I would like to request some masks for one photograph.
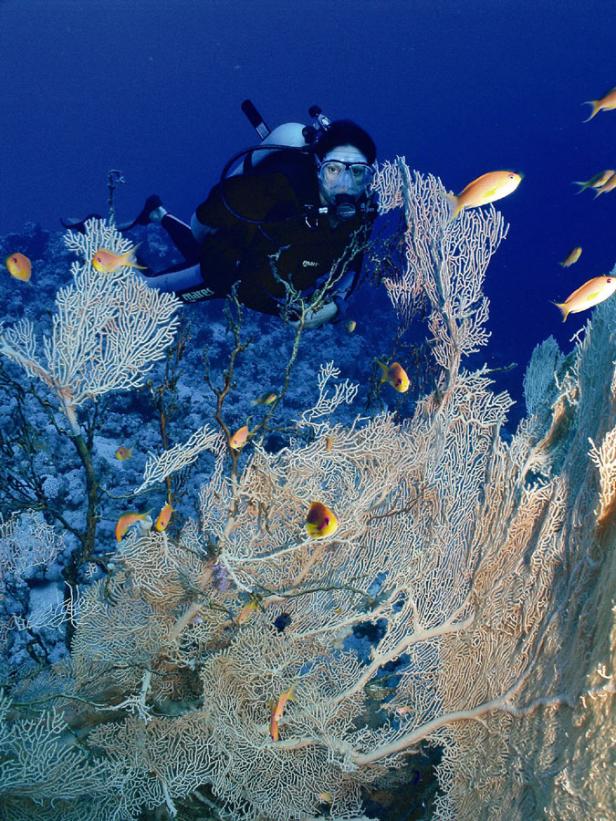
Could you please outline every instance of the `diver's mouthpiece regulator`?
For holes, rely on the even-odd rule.
[[[347,193],[336,194],[334,199],[333,210],[334,214],[341,220],[345,221],[355,218],[357,211],[357,203],[354,197]]]

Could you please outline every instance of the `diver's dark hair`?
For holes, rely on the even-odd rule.
[[[354,146],[365,155],[369,164],[375,162],[377,150],[375,143],[367,132],[351,120],[336,120],[331,123],[327,129],[314,144],[313,149],[316,155],[321,159],[330,151],[337,146],[349,144]]]

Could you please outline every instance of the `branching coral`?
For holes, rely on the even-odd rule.
[[[342,382],[330,393],[336,374],[331,365],[321,371],[317,404],[298,419],[298,432],[309,426],[313,439],[298,437],[277,453],[269,453],[256,438],[240,467],[210,430],[150,465],[146,482],[160,480],[204,449],[215,458],[211,478],[200,490],[200,523],[187,526],[177,540],[164,533],[130,536],[117,553],[114,574],[91,587],[82,604],[73,648],[71,689],[54,698],[59,715],[91,755],[101,756],[110,786],[104,805],[109,818],[127,819],[160,805],[173,815],[181,802],[199,795],[219,818],[283,821],[320,817],[325,796],[330,818],[363,819],[362,789],[396,768],[422,743],[442,750],[436,816],[443,819],[561,817],[609,817],[612,796],[608,773],[609,706],[613,693],[613,615],[609,590],[614,580],[613,441],[616,418],[614,362],[616,303],[600,305],[573,357],[563,358],[553,345],[537,350],[526,379],[530,414],[509,442],[500,436],[511,401],[506,394],[493,392],[486,370],[462,370],[462,357],[486,342],[487,303],[481,291],[487,261],[504,235],[503,221],[493,209],[450,223],[439,181],[415,175],[400,161],[383,169],[376,182],[387,208],[404,204],[407,214],[408,268],[389,289],[399,305],[410,304],[417,276],[429,302],[434,354],[443,372],[437,391],[419,400],[412,418],[400,424],[391,414],[359,419],[347,427],[335,423],[330,413],[353,396],[353,385]],[[303,527],[309,504],[318,499],[335,512],[340,528],[326,539],[310,539]],[[15,808],[39,802],[41,818],[53,818],[52,794],[36,783],[26,797],[5,779],[4,790]],[[348,639],[355,625],[380,624],[369,658],[360,659]],[[279,737],[271,735],[271,712],[284,692],[294,693],[278,720]],[[375,706],[373,692],[393,669],[395,681]],[[592,739],[592,757],[581,750],[584,737]],[[4,767],[15,767],[16,754],[10,751]]]

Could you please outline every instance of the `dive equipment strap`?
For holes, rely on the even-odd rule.
[[[250,99],[245,99],[241,104],[241,109],[246,116],[250,123],[255,129],[262,140],[268,137],[271,132],[271,130]]]

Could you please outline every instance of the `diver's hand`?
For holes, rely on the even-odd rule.
[[[306,311],[303,328],[308,329],[316,328],[332,320],[336,315],[338,311],[337,305],[333,302],[328,302],[316,311],[310,310]],[[289,323],[294,327],[297,328],[299,324],[299,321]]]

